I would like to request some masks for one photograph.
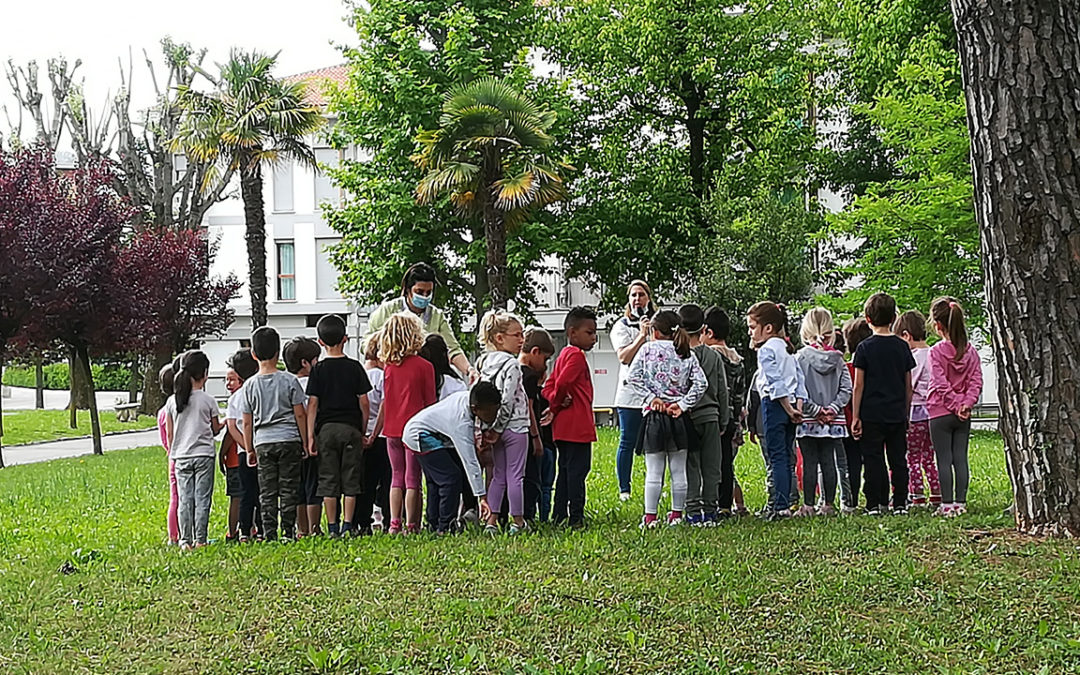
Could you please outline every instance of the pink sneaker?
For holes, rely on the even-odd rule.
[[[402,525],[400,519],[392,519],[390,522],[390,526],[387,532],[391,535],[396,535],[402,533]]]
[[[814,507],[810,505],[804,505],[792,514],[796,517],[808,517],[812,516],[816,514]]]
[[[818,514],[822,516],[831,516],[836,515],[836,511],[834,507],[828,504],[823,504],[818,510]]]

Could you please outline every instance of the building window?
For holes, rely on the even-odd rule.
[[[288,160],[284,160],[273,167],[273,212],[278,213],[290,213],[294,211],[293,170],[293,163]]]
[[[295,255],[294,242],[290,241],[277,242],[277,284],[278,300],[295,300]]]
[[[337,284],[339,272],[330,259],[328,249],[340,243],[341,239],[318,238],[316,242],[316,299],[320,300],[341,299],[342,295],[337,289]]]

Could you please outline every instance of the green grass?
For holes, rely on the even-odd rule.
[[[77,429],[70,429],[70,412],[66,410],[28,410],[3,414],[3,442],[5,446],[91,435],[91,426],[88,411],[77,411]],[[149,416],[140,416],[136,422],[118,422],[114,411],[100,411],[99,418],[103,433],[156,428],[156,419]]]
[[[238,546],[219,544],[185,555],[163,545],[167,494],[165,457],[156,447],[0,470],[0,672],[189,672],[210,673],[411,672],[704,673],[711,672],[826,673],[909,672],[932,673],[1075,672],[1080,670],[1080,558],[1075,541],[1032,541],[1014,534],[1003,511],[1009,496],[1000,439],[978,434],[973,453],[972,501],[969,516],[944,522],[924,514],[881,519],[854,517],[763,523],[744,518],[713,530],[639,531],[640,502],[618,503],[612,474],[614,435],[604,430],[589,483],[590,528],[581,532],[545,531],[513,539],[470,535],[438,540],[425,536]],[[737,463],[751,506],[761,505],[763,472],[756,448],[747,447]],[[212,518],[212,536],[222,536],[226,503],[219,480]]]

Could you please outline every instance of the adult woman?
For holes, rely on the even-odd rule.
[[[630,365],[640,349],[650,337],[651,319],[658,309],[653,301],[651,288],[642,280],[633,280],[628,287],[628,301],[624,314],[611,328],[610,338],[620,364],[619,374],[615,397],[615,404],[620,430],[620,439],[616,459],[616,468],[621,500],[625,501],[631,498],[631,480],[634,450],[643,414],[642,407],[644,395],[627,383]]]
[[[443,337],[450,352],[450,362],[463,374],[467,374],[470,381],[475,380],[478,375],[477,371],[471,367],[457,339],[440,309],[431,304],[436,284],[435,270],[427,263],[420,262],[412,265],[406,272],[402,281],[402,297],[386,301],[371,314],[368,321],[368,331],[364,341],[381,328],[392,315],[404,311],[408,311],[418,316],[428,334],[437,334]]]

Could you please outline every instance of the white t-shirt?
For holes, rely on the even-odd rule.
[[[170,450],[170,459],[174,460],[201,457],[212,457],[216,455],[212,421],[218,417],[218,406],[216,400],[202,389],[192,391],[190,399],[182,412],[177,413],[177,406],[175,396],[171,396],[166,403],[166,414],[173,420],[173,440]]]
[[[483,496],[486,491],[485,484],[478,459],[476,455],[474,434],[475,420],[471,410],[469,391],[461,391],[422,410],[411,418],[405,426],[402,440],[409,451],[420,452],[419,436],[423,432],[440,435],[450,439],[462,462],[470,488],[475,496]]]
[[[626,383],[630,370],[630,364],[620,363],[614,403],[615,408],[627,408],[640,409],[644,401],[644,396]],[[619,350],[632,344],[637,338],[640,333],[640,328],[625,317],[622,317],[615,322],[610,332],[610,337],[613,348],[617,354]]]
[[[383,396],[384,373],[382,369],[378,368],[371,368],[366,370],[369,381],[372,386],[372,390],[368,393],[369,409],[369,416],[366,433],[369,437],[374,431],[379,411],[381,407]]]
[[[468,385],[463,381],[453,377],[445,376],[443,382],[442,388],[439,394],[439,401],[444,400],[453,394],[463,391],[468,391]]]
[[[238,432],[243,436],[243,415],[241,409],[241,402],[243,395],[243,386],[230,396],[227,403],[225,421],[231,420],[235,421]],[[237,447],[238,452],[246,452],[245,448]]]

